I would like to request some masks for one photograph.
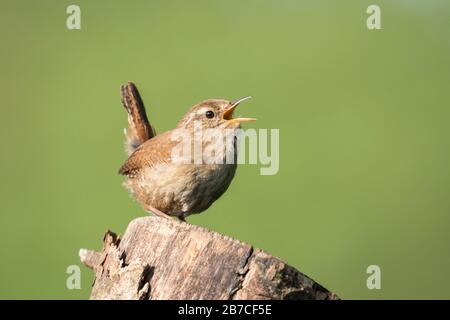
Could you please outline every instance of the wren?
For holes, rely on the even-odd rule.
[[[148,120],[143,102],[136,87],[133,83],[121,86],[122,102],[128,114],[128,127],[125,131],[126,138],[125,147],[129,157],[119,170],[120,174],[126,176],[125,186],[146,211],[162,217],[176,217],[182,221],[189,215],[203,212],[211,206],[228,188],[235,174],[237,166],[236,161],[237,153],[236,134],[242,123],[257,120],[252,118],[233,118],[233,113],[239,104],[251,97],[246,97],[233,102],[228,100],[216,99],[205,100],[193,106],[184,116],[175,128],[157,135],[155,130]],[[188,152],[181,162],[176,156],[181,149]],[[218,139],[205,139],[203,132],[212,132],[211,136]],[[180,137],[185,137],[183,146],[180,150]],[[192,151],[200,149],[200,156]]]

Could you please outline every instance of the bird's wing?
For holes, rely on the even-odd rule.
[[[132,154],[141,144],[157,135],[154,128],[149,122],[146,113],[145,107],[138,90],[134,83],[130,82],[127,84],[121,86],[121,91],[122,103],[128,114],[128,127],[125,131],[126,138],[125,149],[128,155]]]
[[[140,171],[141,169],[155,166],[159,164],[169,163],[171,161],[172,149],[179,142],[170,138],[171,131],[169,131],[156,136],[140,145],[130,156],[126,162],[122,166],[119,170],[120,175],[132,175]]]

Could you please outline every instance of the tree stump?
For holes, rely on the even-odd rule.
[[[252,246],[197,226],[168,219],[151,216],[134,219],[129,225],[122,239],[109,230],[104,236],[102,252],[81,249],[79,254],[82,262],[96,273],[90,299],[160,299],[173,300],[184,299],[188,300],[199,299],[339,299],[336,295],[330,292],[308,277],[269,254]]]

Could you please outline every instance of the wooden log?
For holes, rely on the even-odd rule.
[[[95,279],[90,298],[95,299],[256,299],[339,299],[336,295],[330,292],[311,279],[280,260],[263,251],[246,244],[201,227],[168,219],[151,216],[134,219],[129,225],[122,239],[109,231],[105,234],[102,252],[80,249],[81,262],[95,271]]]

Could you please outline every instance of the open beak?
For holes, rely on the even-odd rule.
[[[254,121],[258,119],[252,118],[232,118],[234,110],[235,110],[238,105],[242,102],[246,100],[251,99],[251,96],[247,96],[237,100],[237,101],[232,102],[230,107],[225,111],[223,115],[223,119],[232,122],[238,122],[238,123]]]

